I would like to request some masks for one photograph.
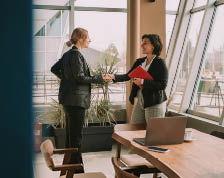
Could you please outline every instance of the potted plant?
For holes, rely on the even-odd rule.
[[[56,148],[64,148],[65,146],[65,114],[63,108],[63,106],[56,100],[52,98],[51,97],[52,102],[51,104],[51,108],[48,109],[38,116],[38,118],[37,118],[39,122],[44,123],[42,124],[46,126],[44,127],[42,128],[44,129],[49,129],[53,130],[53,134],[54,138]]]
[[[85,122],[85,126],[83,130],[82,148],[82,152],[97,151],[102,151],[111,150],[113,141],[112,136],[115,121],[110,100],[109,91],[109,87],[110,83],[108,82],[106,83],[93,85],[92,90],[97,90],[96,95],[92,94],[92,99],[90,108],[87,110],[86,115]],[[115,64],[119,61],[117,57],[118,53],[115,46],[112,43],[105,52],[105,59],[103,64],[98,64],[95,69],[90,68],[93,75],[110,74],[114,74],[116,71]]]
[[[113,111],[111,110],[111,106],[109,94],[109,87],[110,83],[105,83],[92,86],[93,90],[91,91],[97,90],[96,94],[92,93],[91,104],[90,108],[86,112],[85,122],[83,130],[83,137],[82,150],[83,152],[96,151],[111,150],[112,146],[112,138],[111,136],[113,132],[113,126],[116,121],[113,116]],[[54,134],[55,138],[56,148],[65,148],[65,115],[62,104],[59,104],[57,100],[52,99],[52,109],[47,110],[41,117],[46,122],[54,128]],[[117,57],[118,53],[115,46],[111,44],[106,51],[104,55],[105,59],[103,64],[98,64],[95,69],[89,68],[93,75],[110,74],[115,73],[115,64],[119,61]],[[57,83],[59,85],[59,79]]]

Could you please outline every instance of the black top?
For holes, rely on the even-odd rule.
[[[167,85],[168,79],[168,69],[164,60],[157,56],[153,59],[153,60],[147,72],[152,76],[154,80],[145,79],[143,85],[142,92],[144,100],[144,108],[158,104],[159,104],[167,100],[167,95],[166,97],[165,89]],[[136,60],[136,61],[130,70],[125,74],[119,75],[115,75],[115,82],[121,82],[130,80],[129,76],[127,75],[146,60],[146,57],[144,57]],[[137,95],[138,89],[139,91],[140,87],[133,83],[131,92],[129,98],[130,103],[134,105],[134,99]]]
[[[85,59],[81,53],[80,53],[76,47],[72,47],[68,52],[64,53],[64,54],[61,59],[52,66],[51,71],[53,73],[59,78],[61,79],[59,91],[59,103],[64,105],[73,106],[77,106],[85,108],[89,108],[90,104],[91,87],[91,83],[103,83],[103,81],[102,76],[91,76],[90,73],[88,66]]]

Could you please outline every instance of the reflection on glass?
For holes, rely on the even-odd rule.
[[[57,79],[50,71],[51,66],[55,63],[64,51],[64,43],[67,39],[66,33],[68,29],[68,25],[66,26],[68,18],[68,11],[56,10],[41,10],[33,10],[33,45],[33,65],[34,63],[33,70],[33,104],[48,104],[52,102],[51,98],[57,99],[57,95],[58,90]]]
[[[78,0],[75,2],[75,6],[79,6],[92,7],[100,7],[115,8],[127,8],[127,0]]]
[[[190,68],[192,63],[194,50],[196,45],[196,43],[198,36],[200,28],[200,24],[201,24],[204,11],[202,11],[192,15],[192,17],[190,27],[187,38],[185,41],[187,43],[186,45],[186,49],[183,53],[183,62],[181,68],[175,91],[173,93],[171,102],[174,107],[175,105],[175,108],[179,108],[182,98],[186,82],[189,75]]]
[[[46,10],[35,10],[33,11],[34,17],[34,22],[35,20],[34,27],[34,35],[37,36],[61,36],[65,28],[65,24],[68,16],[68,11],[60,10],[50,10],[52,11]]]
[[[194,8],[202,6],[207,4],[207,0],[195,0]]]
[[[166,10],[175,11],[179,10],[178,9],[180,0],[166,0]]]
[[[121,73],[125,73],[126,69],[126,43],[127,15],[126,13],[110,12],[91,12],[75,11],[75,27],[80,27],[84,28],[88,30],[91,41],[89,48],[82,51],[83,54],[90,66],[94,68],[96,67],[97,63],[104,63],[105,57],[105,51],[109,48],[113,49],[113,51],[117,53],[117,56],[120,62],[117,65],[117,71]],[[118,104],[125,103],[125,84],[116,84],[111,86],[112,93],[110,94],[111,102]],[[96,26],[96,18],[99,23],[98,22]]]
[[[68,1],[69,0],[33,0],[33,4],[38,5],[62,5],[62,6],[66,4]]]
[[[201,75],[201,79],[197,93],[196,100],[193,106],[195,111],[215,116],[220,117],[222,113],[224,101],[224,36],[223,32],[222,19],[224,16],[224,6],[220,6],[217,10],[215,23],[211,34],[210,39],[206,53],[205,58],[205,65],[202,71]]]
[[[168,15],[167,13],[166,18],[166,51],[168,48],[169,42],[170,40],[173,28],[176,16],[177,15]]]

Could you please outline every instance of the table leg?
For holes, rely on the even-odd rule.
[[[120,158],[121,148],[121,143],[118,143],[117,141],[117,145],[116,156],[118,158]]]

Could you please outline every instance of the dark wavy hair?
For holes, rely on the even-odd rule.
[[[148,38],[153,46],[154,48],[154,49],[152,53],[153,54],[157,55],[158,57],[161,53],[162,49],[163,46],[160,38],[159,35],[155,34],[144,34],[142,37],[142,41],[144,38]]]

